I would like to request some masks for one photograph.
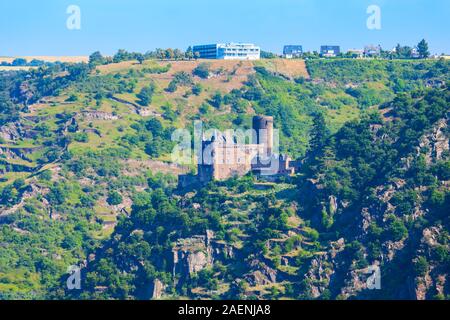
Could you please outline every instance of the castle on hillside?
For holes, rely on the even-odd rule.
[[[205,185],[212,181],[221,181],[229,179],[236,176],[243,176],[251,172],[261,177],[274,178],[282,176],[293,176],[301,164],[297,161],[293,161],[289,156],[282,154],[276,154],[274,151],[274,121],[273,117],[263,116],[254,116],[253,121],[251,143],[238,143],[236,136],[232,136],[225,134],[214,134],[212,138],[207,138],[203,137],[201,154],[198,158],[198,171],[197,175],[190,174],[179,176],[179,188],[185,188],[193,186]]]

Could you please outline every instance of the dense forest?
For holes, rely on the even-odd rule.
[[[448,88],[450,62],[445,60],[399,60],[311,59],[296,74],[281,67],[286,62],[276,59],[253,62],[214,62],[196,61],[190,52],[159,50],[144,56],[122,51],[109,60],[96,53],[91,55],[90,64],[52,64],[18,72],[0,72],[0,299],[179,299],[449,299],[448,275],[450,268],[449,243],[450,170],[448,121],[450,100]],[[302,162],[301,170],[294,176],[267,182],[253,175],[217,182],[189,192],[178,189],[177,176],[195,170],[194,166],[180,166],[169,162],[174,144],[170,137],[177,128],[192,128],[193,120],[201,120],[210,128],[249,128],[254,114],[273,116],[280,133],[281,150]],[[81,290],[70,290],[66,284],[69,266],[81,267]],[[371,291],[366,282],[374,265],[381,269],[381,289]]]

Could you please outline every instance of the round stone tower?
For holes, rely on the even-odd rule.
[[[264,145],[265,150],[268,156],[272,154],[274,138],[274,121],[273,117],[269,116],[255,116],[253,119],[253,128],[256,133],[256,140],[255,144]]]

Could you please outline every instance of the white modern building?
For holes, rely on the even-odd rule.
[[[197,54],[199,58],[206,59],[238,60],[259,60],[261,55],[261,48],[253,44],[245,43],[229,43],[227,44],[218,44],[202,45],[194,46],[193,49],[194,54],[198,53]]]

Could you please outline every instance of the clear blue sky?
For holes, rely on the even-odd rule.
[[[284,44],[302,44],[306,50],[317,50],[321,44],[339,44],[345,49],[362,47],[366,44],[379,44],[389,49],[399,42],[406,45],[415,45],[423,38],[428,39],[432,53],[450,53],[450,0],[225,0],[38,0],[0,0],[0,56],[35,55],[85,55],[97,50],[105,54],[112,54],[119,48],[143,52],[160,47],[186,48],[192,44],[220,42],[254,42],[266,50],[280,53]],[[382,11],[382,30],[369,30],[366,26],[366,8],[372,4],[380,6]],[[66,8],[72,4],[81,7],[81,30],[67,30],[66,25]]]

